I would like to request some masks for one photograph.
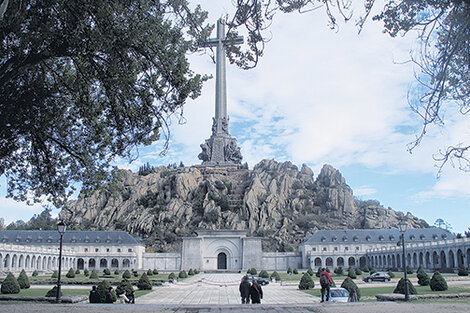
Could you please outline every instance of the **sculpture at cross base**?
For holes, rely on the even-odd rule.
[[[237,165],[241,164],[242,157],[239,146],[237,146],[236,139],[230,136],[229,131],[229,119],[227,113],[226,71],[225,58],[225,46],[232,44],[243,44],[243,37],[238,37],[234,40],[227,40],[225,37],[225,24],[220,18],[217,23],[217,38],[210,39],[203,45],[206,47],[216,47],[216,88],[215,111],[215,115],[213,119],[212,134],[210,138],[205,141],[201,146],[202,151],[197,157],[203,161],[201,165]]]

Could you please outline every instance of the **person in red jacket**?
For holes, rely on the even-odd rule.
[[[333,282],[330,275],[329,274],[324,267],[320,275],[321,295],[321,302],[324,302],[326,297],[326,301],[328,302],[329,301],[330,293],[330,286],[331,286]]]

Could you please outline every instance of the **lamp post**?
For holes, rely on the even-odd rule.
[[[62,255],[62,248],[63,236],[66,230],[66,225],[61,219],[57,225],[57,229],[60,235],[59,259],[58,277],[57,288],[56,302],[61,304],[61,275]]]
[[[405,238],[405,234],[407,227],[407,226],[406,222],[402,220],[402,221],[398,224],[399,230],[402,234],[401,235],[403,251],[403,259],[402,257],[403,263],[404,276],[405,288],[405,301],[409,301],[409,289],[407,276],[406,263],[406,257]]]

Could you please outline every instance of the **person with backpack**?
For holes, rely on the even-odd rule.
[[[89,302],[92,303],[100,303],[100,296],[97,290],[97,286],[92,286],[92,290],[90,291],[89,298]]]
[[[329,274],[324,267],[320,275],[321,295],[321,302],[324,302],[326,297],[326,301],[328,302],[330,297],[330,287],[333,282],[330,275]]]

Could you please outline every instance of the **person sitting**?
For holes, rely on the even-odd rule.
[[[89,302],[92,303],[100,303],[100,296],[97,290],[97,286],[92,286],[92,290],[90,291],[89,298]]]
[[[119,295],[120,300],[121,304],[124,300],[125,303],[130,303],[130,301],[126,294],[126,293],[125,289],[122,294]]]
[[[134,290],[132,290],[127,296],[129,300],[129,302],[127,303],[134,304],[135,304],[135,297]]]

